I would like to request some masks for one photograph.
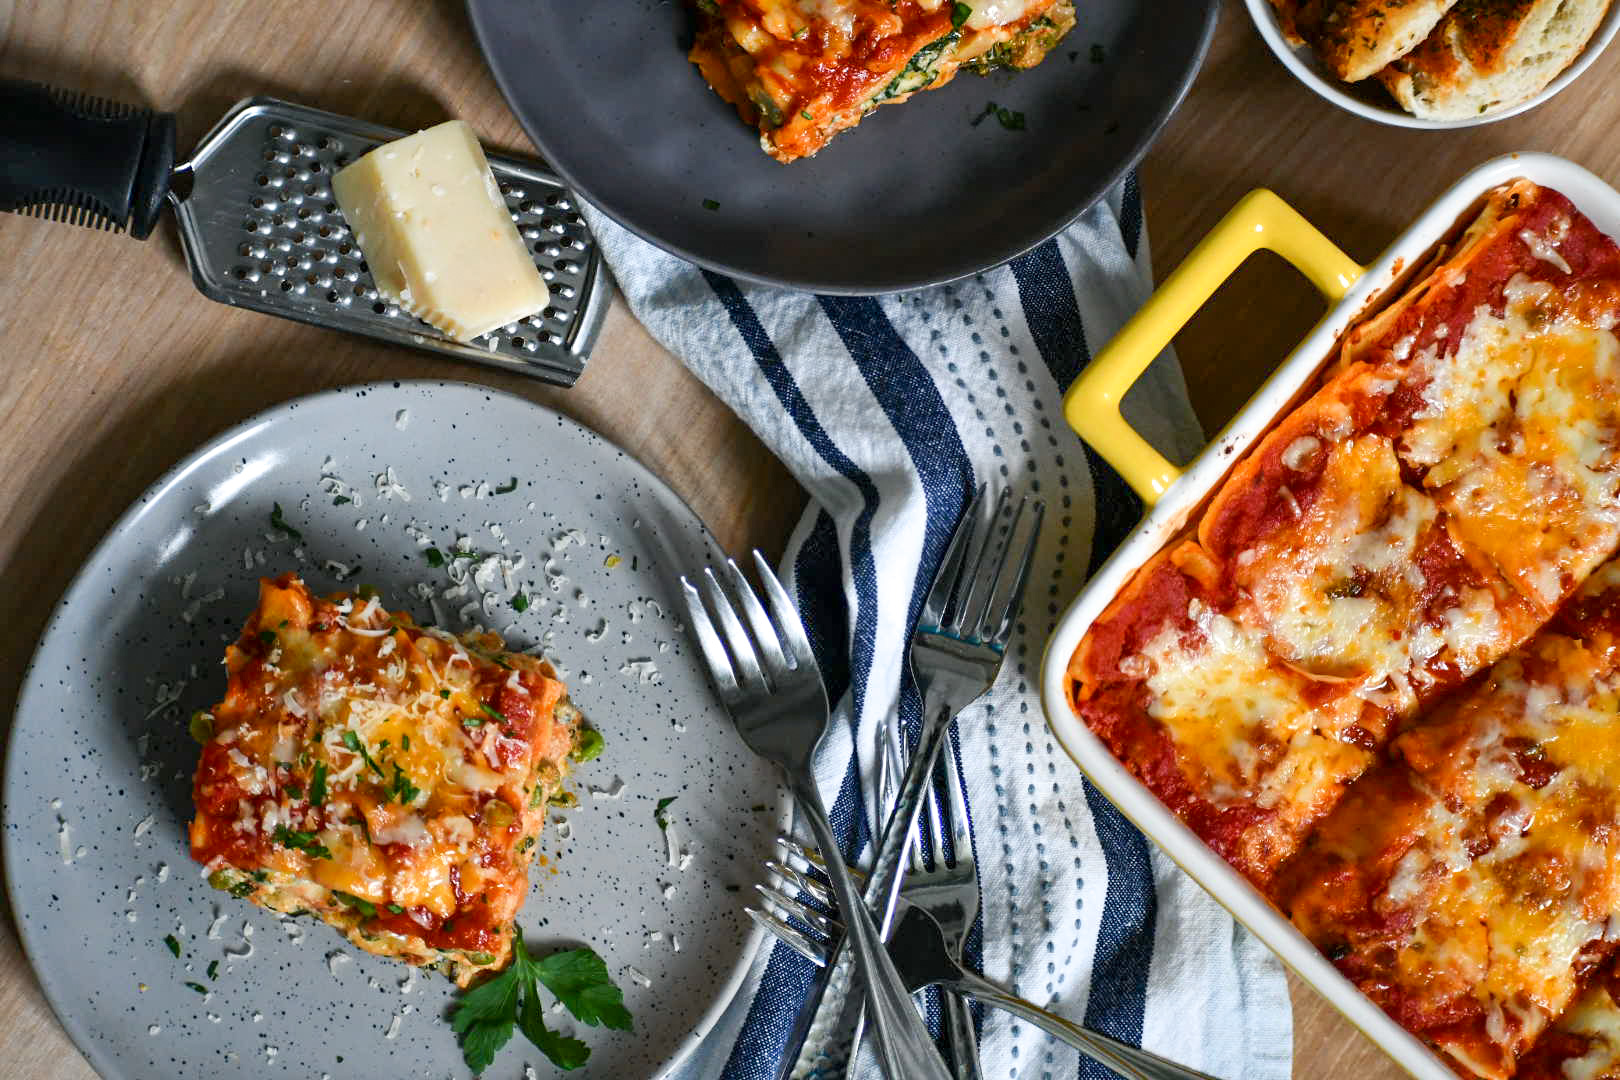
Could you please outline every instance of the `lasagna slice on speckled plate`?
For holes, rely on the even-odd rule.
[[[385,610],[375,596],[314,597],[295,575],[262,581],[259,605],[225,656],[230,681],[223,702],[192,720],[203,747],[194,783],[196,815],[189,830],[193,857],[208,868],[212,885],[274,911],[314,913],[362,949],[418,965],[438,965],[460,985],[508,963],[515,917],[528,891],[528,868],[549,803],[558,793],[573,759],[591,756],[601,740],[584,726],[549,663],[509,651],[495,634],[450,635]]]

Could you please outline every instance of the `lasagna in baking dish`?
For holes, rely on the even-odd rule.
[[[510,956],[514,918],[528,891],[528,868],[551,799],[557,795],[585,728],[550,665],[534,657],[508,652],[495,634],[452,635],[384,610],[377,598],[342,595],[318,599],[292,574],[262,582],[259,604],[225,658],[230,681],[223,701],[193,721],[203,747],[194,782],[195,817],[189,830],[192,855],[210,871],[210,884],[276,912],[314,914],[366,951],[441,968],[464,987],[480,972],[504,967]]]
[[[1492,192],[1477,219],[1399,296],[1346,334],[1329,372],[1234,467],[1184,532],[1141,568],[1089,628],[1066,671],[1073,710],[1130,771],[1218,853],[1265,892],[1364,992],[1468,1075],[1510,1077],[1542,1036],[1578,1013],[1590,1029],[1598,1006],[1581,995],[1620,938],[1620,559],[1620,391],[1620,249],[1558,193],[1520,181]]]
[[[1076,22],[1072,0],[706,0],[695,0],[700,23],[690,57],[710,86],[737,109],[744,122],[760,129],[762,149],[783,163],[816,154],[837,133],[855,125],[877,106],[905,101],[914,93],[944,85],[964,66],[982,74],[998,68],[1018,69],[1036,66]]]

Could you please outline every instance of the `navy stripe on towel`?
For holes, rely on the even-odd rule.
[[[953,418],[929,372],[894,327],[877,299],[821,296],[819,302],[874,397],[907,449],[925,495],[926,521],[922,548],[908,603],[907,626],[914,624],[973,484],[972,467]],[[901,730],[912,745],[921,731],[921,703],[913,683],[906,677],[901,683],[898,711]]]
[[[1098,838],[1105,855],[1108,877],[1085,1023],[1127,1042],[1140,1043],[1157,902],[1145,838],[1086,782],[1082,780]],[[1038,350],[1059,387],[1065,390],[1090,358],[1076,296],[1056,242],[1049,241],[1011,264],[1030,330]],[[1087,446],[1084,450],[1092,478],[1097,516],[1090,561],[1091,572],[1119,543],[1138,518],[1140,505],[1120,476]],[[1079,1073],[1084,1080],[1112,1075],[1084,1058]]]
[[[1088,780],[1082,780],[1094,827],[1105,854],[1108,876],[1105,904],[1095,952],[1088,1005],[1083,1023],[1088,1027],[1134,1045],[1140,1045],[1144,1023],[1146,990],[1152,953],[1157,906],[1147,841]],[[1082,1056],[1079,1071],[1080,1080],[1113,1080],[1113,1072]]]

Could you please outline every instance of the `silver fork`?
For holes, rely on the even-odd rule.
[[[710,619],[700,594],[684,576],[680,581],[692,625],[718,691],[744,740],[755,753],[779,766],[821,849],[839,851],[813,776],[812,758],[826,732],[830,713],[823,680],[797,612],[762,556],[757,550],[752,554],[774,618],[774,623],[733,561],[726,563],[731,590],[753,632],[752,641],[712,569],[704,570],[704,582],[714,613],[724,631],[724,642]],[[892,962],[869,912],[841,860],[834,858],[828,874],[849,928],[848,939],[864,984],[879,1057],[890,1080],[950,1080],[950,1076]]]
[[[1038,540],[1045,505],[1038,499],[1025,496],[1003,537],[989,535],[975,545],[976,522],[985,494],[982,485],[961,519],[927,597],[911,640],[910,667],[923,701],[922,733],[909,761],[871,873],[871,884],[882,890],[873,902],[881,926],[888,926],[900,886],[899,865],[918,823],[924,797],[952,718],[993,686],[1009,641]],[[991,522],[1005,519],[1011,500],[1005,490],[998,498]],[[1012,541],[1027,531],[1024,544],[1015,560]],[[1022,527],[1027,514],[1031,521],[1026,530]]]
[[[1215,1080],[1205,1074],[1073,1023],[1007,991],[962,966],[948,948],[939,917],[958,901],[947,892],[932,892],[928,886],[936,871],[907,874],[906,886],[897,903],[896,925],[887,947],[910,992],[929,986],[940,986],[953,1001],[970,998],[1017,1015],[1130,1080]],[[835,917],[823,915],[775,887],[760,884],[757,891],[782,914],[749,908],[747,914],[813,963],[825,965],[834,953],[842,926]],[[823,905],[832,906],[835,898],[818,878],[771,859],[764,864],[770,873]],[[820,851],[811,850],[786,836],[777,839],[789,856],[817,869],[828,869]],[[810,929],[802,931],[791,919]],[[948,908],[942,914],[935,904]]]
[[[976,543],[977,522],[984,505],[985,488],[981,485],[963,512],[930,589],[911,641],[910,668],[923,700],[922,732],[911,756],[882,833],[864,893],[883,933],[888,933],[901,883],[900,868],[918,823],[923,798],[951,719],[993,685],[1015,622],[1040,533],[1045,505],[1038,499],[1024,496],[1008,528],[998,538],[993,527],[981,542]],[[835,949],[838,958],[829,975],[807,1001],[797,1018],[788,1057],[796,1060],[809,1031],[816,1027],[847,1039],[852,1060],[861,1037],[860,1017],[849,997],[840,1001],[835,991],[842,983],[848,960]],[[991,518],[992,524],[1006,519],[1011,495],[1002,491]],[[885,736],[890,748],[879,760],[898,772],[891,755],[898,750],[898,734]],[[834,1011],[823,1017],[823,1004]],[[1021,547],[1014,544],[1024,534]]]
[[[948,748],[943,752],[945,800],[939,798],[939,784],[930,785],[924,816],[933,854],[932,867],[926,865],[921,846],[921,829],[914,837],[910,872],[906,877],[902,893],[937,919],[949,955],[961,962],[965,940],[978,913],[980,898],[977,874],[962,783],[955,755]],[[946,1035],[958,1080],[982,1080],[973,1016],[967,999],[948,993],[941,999]],[[944,838],[949,833],[951,861],[946,860]]]

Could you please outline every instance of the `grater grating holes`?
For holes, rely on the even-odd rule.
[[[436,332],[376,292],[367,265],[342,219],[330,191],[330,177],[377,142],[324,130],[314,123],[292,124],[262,116],[250,121],[239,134],[259,168],[244,168],[243,223],[244,236],[221,251],[222,292],[240,292],[243,306],[254,306],[275,293],[277,305],[291,304],[318,321],[321,310],[341,311],[345,320],[374,326],[377,333],[408,334],[417,342]],[[497,165],[498,187],[538,269],[552,291],[553,304],[542,312],[477,339],[473,344],[532,366],[543,348],[564,348],[592,331],[576,317],[576,304],[592,294],[595,260],[584,225],[567,193],[528,175],[518,184]]]
[[[259,188],[271,188],[281,199],[256,196],[250,204],[256,214],[244,225],[249,231],[280,238],[277,248],[300,253],[300,257],[286,257],[283,266],[269,267],[283,293],[295,293],[347,308],[356,300],[370,300],[373,316],[416,323],[416,318],[383,300],[369,284],[369,270],[354,245],[347,241],[348,230],[336,221],[312,230],[307,225],[338,211],[330,196],[329,176],[349,163],[340,141],[329,133],[312,133],[304,138],[289,125],[267,125],[261,158],[283,168],[254,177]],[[536,266],[559,300],[569,301],[578,296],[577,280],[586,267],[563,253],[585,248],[585,240],[569,233],[582,232],[582,224],[566,195],[555,191],[535,200],[518,186],[502,182],[501,190],[522,235],[537,239],[543,229],[554,237],[551,243],[535,244]],[[484,339],[492,349],[506,347],[532,354],[540,343],[564,344],[572,312],[554,305],[532,322],[531,335],[517,335],[517,326],[498,330]],[[300,280],[285,280],[288,270],[308,270],[319,262],[333,265],[330,275],[308,274]],[[231,277],[244,285],[254,285],[259,276],[243,265]],[[333,286],[351,279],[357,283],[347,290]]]

